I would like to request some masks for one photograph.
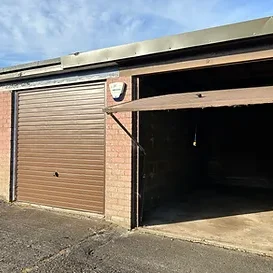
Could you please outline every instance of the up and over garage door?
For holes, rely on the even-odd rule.
[[[17,182],[17,200],[20,201],[71,209],[83,210],[98,213],[104,213],[104,208],[105,128],[105,115],[102,111],[105,104],[105,83],[99,83],[65,86],[38,90],[24,91],[18,93],[17,144],[17,162],[16,166]]]

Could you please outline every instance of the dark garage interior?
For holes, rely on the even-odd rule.
[[[260,105],[249,105],[229,107],[140,112],[140,144],[146,149],[145,166],[146,178],[143,191],[143,226],[154,226],[164,224],[188,222],[197,220],[218,218],[235,215],[240,215],[273,210],[273,175],[272,160],[273,145],[272,141],[273,133],[270,127],[273,110],[273,104],[264,104]],[[242,65],[204,69],[143,77],[140,82],[140,98],[174,93],[243,88],[273,85],[273,77],[270,67],[270,61],[261,63],[250,63]]]

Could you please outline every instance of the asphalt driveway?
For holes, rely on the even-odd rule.
[[[58,273],[69,272],[101,272],[105,273],[120,272],[149,272],[153,273],[172,272],[212,273],[217,272],[256,273],[260,272],[265,273],[273,272],[273,259],[245,253],[227,250],[210,246],[186,242],[142,233],[138,231],[129,232],[103,221],[76,216],[67,215],[33,208],[7,204],[0,202],[0,272],[7,273],[26,272],[54,272]]]

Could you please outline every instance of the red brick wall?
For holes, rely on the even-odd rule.
[[[9,200],[10,174],[10,166],[11,144],[11,93],[6,91],[0,91],[0,199]]]
[[[112,221],[130,228],[131,224],[131,168],[131,139],[126,134],[110,116],[107,116],[106,123],[106,177],[105,216]],[[123,78],[107,79],[107,104],[108,106],[116,104],[111,95],[109,88],[109,84],[115,82],[125,82],[127,85],[126,94],[123,102],[130,101],[132,98],[132,90],[131,77],[121,77]],[[132,113],[117,113],[116,116],[129,131],[132,131]]]

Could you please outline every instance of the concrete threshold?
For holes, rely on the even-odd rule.
[[[217,247],[224,249],[243,252],[245,253],[254,254],[260,256],[273,258],[273,253],[269,251],[264,251],[254,250],[250,248],[243,247],[239,247],[234,244],[224,243],[219,242],[211,240],[203,239],[192,237],[175,234],[167,231],[163,231],[155,229],[152,229],[148,227],[140,227],[136,229],[135,230],[145,234],[150,234],[158,236],[160,236],[173,239],[177,239],[183,241],[205,245]]]
[[[226,249],[233,250],[255,254],[262,256],[273,257],[273,226],[271,225],[273,217],[273,212],[261,212],[259,213],[231,216],[212,219],[206,219],[186,222],[152,225],[147,224],[146,226],[136,229],[142,232],[177,239],[197,243],[219,247]],[[241,223],[240,228],[232,230],[229,224],[234,223],[234,222]],[[226,231],[222,232],[225,227]]]

